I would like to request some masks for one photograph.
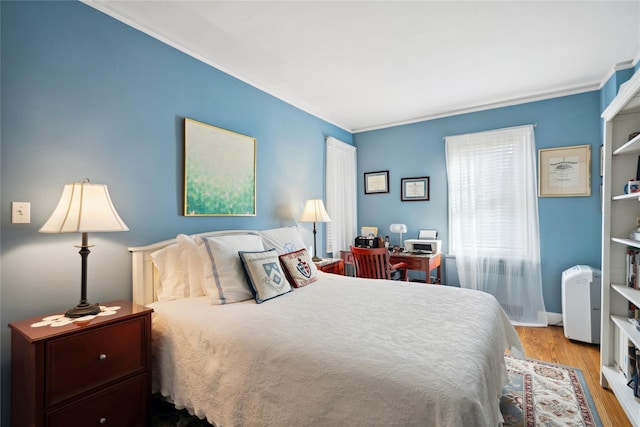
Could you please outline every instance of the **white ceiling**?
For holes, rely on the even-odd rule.
[[[138,1],[84,0],[90,5],[264,91],[345,129],[354,132],[504,105],[597,89],[615,66],[628,67],[640,58],[640,1],[236,1]]]

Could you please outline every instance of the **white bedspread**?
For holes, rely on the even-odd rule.
[[[518,336],[495,299],[488,294],[456,288],[415,283],[356,279],[319,272],[319,281],[259,305],[252,301],[212,307],[206,297],[152,303],[154,312],[153,330],[154,388],[176,404],[218,426],[495,426],[500,424],[499,398],[508,378],[503,357],[505,348],[521,349]]]

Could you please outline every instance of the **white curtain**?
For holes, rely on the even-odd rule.
[[[446,137],[446,160],[448,183],[449,223],[449,249],[455,256],[461,286],[490,293],[496,297],[513,323],[525,325],[540,326],[547,324],[542,290],[536,174],[536,153],[533,125],[477,133]]]
[[[348,250],[357,234],[357,185],[356,181],[357,171],[356,148],[333,137],[326,137],[326,209],[332,221],[327,224],[326,253],[332,253],[335,258],[340,256],[339,250]]]

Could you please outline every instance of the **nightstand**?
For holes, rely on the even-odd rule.
[[[101,305],[111,309],[102,313],[88,322],[71,322],[62,316],[65,312],[9,323],[12,333],[11,364],[11,410],[12,426],[90,426],[94,425],[123,426],[149,426],[151,403],[151,317],[152,309],[125,301],[114,301]]]
[[[315,263],[317,268],[321,271],[328,273],[336,274],[340,275],[344,275],[344,261],[339,258],[329,258]]]

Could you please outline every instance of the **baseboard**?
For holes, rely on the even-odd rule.
[[[560,313],[546,312],[547,318],[547,322],[549,326],[561,326],[563,325],[563,321],[562,314]]]

